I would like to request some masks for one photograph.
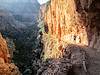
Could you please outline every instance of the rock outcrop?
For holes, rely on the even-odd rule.
[[[38,71],[39,74],[44,75],[51,75],[55,74],[60,75],[98,75],[100,74],[100,68],[97,66],[100,66],[100,58],[99,60],[100,52],[100,46],[99,48],[100,40],[100,21],[99,23],[100,17],[100,1],[98,0],[50,0],[48,4],[49,5],[44,6],[45,10],[44,11],[44,8],[42,12],[45,24],[44,23],[45,32],[43,33],[43,37],[44,49],[43,58],[46,59],[53,59],[49,65],[50,66],[46,66]],[[65,71],[62,70],[64,69],[63,67],[64,63],[62,63],[63,61],[66,62],[66,66]],[[70,69],[67,64],[67,63],[70,63]],[[69,60],[64,60],[67,59]],[[70,62],[67,62],[68,61]]]
[[[92,48],[100,49],[99,46],[100,41],[99,40],[99,32],[100,27],[99,25],[100,15],[99,17],[100,9],[100,5],[99,7],[100,1],[98,0],[58,0],[60,1],[55,0],[51,0],[47,8],[45,13],[44,14],[45,26],[45,30],[46,30],[44,34],[43,38],[45,45],[44,50],[44,54],[45,58],[57,58],[62,55],[62,51],[66,44],[75,44],[83,46],[94,47]]]
[[[0,35],[0,75],[21,75],[18,69],[14,64],[10,62],[11,60],[11,59],[8,47],[5,39],[3,38],[1,34]]]
[[[6,41],[2,38],[1,33],[0,35],[0,58],[2,58],[5,63],[8,63],[9,62],[8,55],[9,57],[8,49]]]

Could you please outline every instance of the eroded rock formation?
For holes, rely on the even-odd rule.
[[[0,33],[0,75],[21,75],[18,69],[14,64],[9,61],[11,61],[11,57],[9,51],[6,41],[2,36]]]
[[[99,40],[99,31],[100,27],[99,25],[100,15],[99,17],[100,9],[100,1],[98,0],[51,0],[45,13],[44,12],[45,19],[44,17],[45,23],[45,29],[47,30],[49,30],[44,33],[43,39],[45,44],[44,51],[44,57],[47,58],[59,58],[57,57],[62,56],[62,51],[66,44],[75,44],[79,45],[92,47],[98,49],[100,49],[99,46],[100,41]]]

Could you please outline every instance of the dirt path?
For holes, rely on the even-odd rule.
[[[83,46],[73,45],[70,45],[66,46],[63,56],[63,58],[55,59],[48,60],[50,61],[46,63],[48,64],[47,66],[45,62],[44,64],[45,66],[42,65],[40,69],[39,70],[37,75],[100,75],[100,51],[96,50],[96,49]],[[87,61],[87,65],[86,63]]]
[[[95,49],[91,48],[87,48],[86,51],[89,57],[88,58],[88,69],[89,75],[100,75],[100,51],[98,51]]]

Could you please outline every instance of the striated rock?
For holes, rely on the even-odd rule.
[[[57,75],[94,75],[98,75],[100,74],[100,70],[99,65],[100,67],[100,61],[99,57],[100,53],[100,46],[99,48],[100,42],[100,5],[100,1],[98,0],[51,0],[46,9],[43,16],[44,16],[45,27],[45,31],[43,34],[43,42],[45,46],[44,47],[44,59],[52,58],[51,63],[47,64],[50,66],[44,66],[44,68],[40,69],[40,73],[37,75],[53,75],[56,73]],[[68,66],[68,64],[65,70],[67,69],[66,73],[60,71],[63,71],[63,67],[64,63],[60,63],[64,61],[62,60],[64,59],[68,59],[71,64],[71,67],[73,68],[67,68]],[[70,72],[72,74],[69,74],[69,70],[74,72]],[[65,63],[66,60],[64,60]],[[59,62],[60,64],[58,65]]]
[[[8,53],[8,49],[7,44],[5,38],[4,40],[1,34],[0,35],[0,57],[3,58],[5,63],[8,63],[9,61],[7,55],[8,55],[7,51]]]
[[[49,31],[45,31],[44,35],[43,36],[43,40],[45,45],[44,50],[44,58],[58,58],[62,56],[62,51],[66,44],[77,44],[77,45],[93,47],[93,48],[100,49],[99,46],[100,42],[99,39],[100,28],[99,24],[100,16],[99,17],[100,9],[100,1],[98,0],[58,0],[60,1],[55,0],[51,0],[47,7],[46,12],[44,14],[45,27],[47,27],[44,29]]]
[[[4,64],[5,62],[3,58],[0,58],[0,64]]]
[[[8,58],[11,57],[9,51],[6,40],[3,38],[1,34],[0,35],[0,75],[21,75],[17,67],[12,63],[10,63],[11,59]]]
[[[47,45],[45,45],[45,53],[46,55],[51,55],[51,58],[52,57],[56,58],[60,56],[58,55],[59,53],[60,52],[61,53],[61,51],[65,44],[68,43],[73,44],[88,45],[88,38],[86,29],[85,25],[87,25],[85,12],[82,11],[80,14],[79,11],[83,10],[78,8],[77,9],[78,2],[79,0],[78,1],[70,0],[61,0],[57,1],[55,0],[51,0],[50,6],[49,4],[48,7],[46,14],[45,12],[45,19],[44,19],[48,28],[48,33],[45,37],[45,34],[44,37],[45,39],[47,35],[47,39],[51,39],[49,40]],[[56,51],[54,52],[58,52],[57,51],[59,52],[57,54],[53,54],[53,55],[50,54],[55,53],[53,52],[50,53],[49,51],[53,51],[55,49]],[[55,44],[57,45],[55,46],[57,47],[53,48]],[[60,54],[61,57],[62,54]],[[79,5],[78,7],[80,7]],[[60,47],[60,51],[59,50]]]

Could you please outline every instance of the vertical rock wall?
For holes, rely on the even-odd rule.
[[[84,46],[84,45],[92,47],[94,47],[94,45],[96,45],[95,48],[98,48],[98,46],[100,42],[98,39],[99,37],[97,36],[99,32],[100,31],[97,31],[100,26],[98,24],[100,23],[97,23],[99,19],[99,17],[95,17],[99,14],[99,10],[98,12],[99,8],[100,10],[99,5],[100,1],[98,0],[51,0],[49,6],[48,4],[48,8],[45,14],[45,19],[44,17],[45,23],[45,25],[48,30],[48,31],[46,34],[45,32],[43,38],[45,45],[44,50],[44,54],[45,58],[56,58],[62,55],[63,47],[67,44],[75,44]],[[93,10],[92,8],[93,6]]]
[[[1,33],[0,36],[0,58],[4,59],[4,62],[7,63],[9,62],[8,56],[6,55],[8,55],[7,51],[8,53],[8,49],[6,41],[3,39]]]

